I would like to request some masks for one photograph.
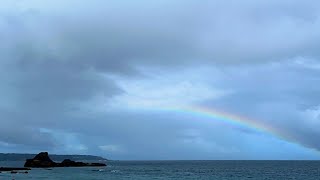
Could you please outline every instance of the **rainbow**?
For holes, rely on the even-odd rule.
[[[199,106],[190,106],[186,107],[174,108],[174,112],[175,111],[183,113],[191,114],[195,116],[203,117],[205,118],[212,119],[226,123],[236,126],[240,127],[244,127],[255,130],[255,131],[260,132],[266,133],[278,136],[282,136],[276,129],[271,126],[268,125],[244,116],[232,114],[228,112],[223,111],[212,108],[203,107]]]
[[[229,124],[233,125],[237,127],[241,127],[253,130],[256,132],[259,132],[264,134],[268,134],[268,135],[287,142],[299,145],[305,147],[313,149],[317,151],[314,147],[311,147],[298,141],[294,138],[288,133],[287,134],[284,130],[278,129],[275,127],[267,124],[262,121],[253,120],[253,119],[243,116],[233,114],[212,108],[210,108],[199,106],[188,106],[184,107],[178,107],[164,108],[160,108],[164,111],[171,112],[175,112],[183,114],[189,114],[195,116],[202,117],[207,119],[211,119]]]

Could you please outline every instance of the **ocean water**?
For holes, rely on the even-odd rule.
[[[320,180],[320,161],[108,161],[108,166],[103,168],[90,167],[78,168],[52,168],[51,170],[45,169],[33,169],[27,174],[22,174],[0,173],[0,180],[13,179],[17,180],[36,179],[46,179],[83,180],[88,179],[93,180],[132,179],[140,180],[161,179],[177,179],[181,180],[196,179],[221,180],[297,180]],[[0,162],[0,166],[8,165],[15,166],[22,166],[23,162]]]

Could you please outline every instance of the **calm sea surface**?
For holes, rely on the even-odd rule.
[[[160,179],[179,179],[183,180],[188,179],[199,179],[222,180],[240,180],[244,179],[259,180],[291,180],[320,180],[320,161],[108,161],[108,166],[104,168],[53,168],[52,170],[40,169],[33,169],[27,174],[20,174],[0,173],[0,180],[13,179],[17,180],[34,179],[56,179],[73,180],[90,179],[94,180],[115,179],[135,179],[139,180]],[[22,166],[24,162],[0,162],[0,166]]]

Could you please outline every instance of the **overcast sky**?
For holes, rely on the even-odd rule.
[[[320,2],[313,0],[271,0],[267,1],[245,0],[240,1],[226,0],[89,0],[0,0],[0,152],[30,152],[47,151],[60,154],[88,154],[101,155],[110,159],[320,159]],[[274,128],[291,138],[281,138],[268,133],[261,133],[249,127],[239,127],[234,124],[179,111],[170,111],[171,107],[194,105],[222,110],[231,114],[244,116]]]

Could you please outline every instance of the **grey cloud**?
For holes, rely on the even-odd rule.
[[[287,115],[302,105],[304,110],[318,105],[318,98],[316,94],[319,90],[316,85],[318,81],[310,78],[318,75],[318,70],[293,69],[283,69],[284,63],[277,68],[264,68],[269,66],[268,62],[286,61],[292,57],[312,57],[318,62],[319,34],[317,30],[319,26],[318,2],[281,1],[271,1],[267,3],[259,3],[252,1],[233,2],[229,1],[164,1],[160,2],[142,1],[133,2],[99,1],[70,1],[66,2],[61,0],[47,6],[44,1],[35,2],[19,1],[18,8],[9,8],[0,13],[0,70],[0,91],[1,95],[0,112],[5,118],[1,121],[3,131],[0,135],[0,141],[15,144],[46,147],[53,149],[62,144],[52,134],[41,132],[42,128],[81,134],[79,138],[98,153],[97,145],[118,144],[129,149],[130,154],[118,154],[117,158],[151,158],[164,151],[160,158],[169,158],[171,152],[178,157],[189,157],[194,151],[204,153],[203,157],[219,158],[226,154],[214,156],[198,147],[193,147],[193,143],[186,145],[181,142],[184,138],[201,144],[208,141],[213,151],[221,147],[227,147],[236,141],[237,134],[220,140],[221,134],[226,135],[231,132],[222,132],[215,128],[216,133],[194,123],[178,122],[179,117],[162,115],[128,114],[121,111],[116,115],[107,111],[103,113],[93,113],[87,108],[80,105],[91,104],[93,109],[101,104],[93,102],[97,96],[107,103],[112,103],[112,97],[126,93],[118,87],[112,76],[144,78],[142,68],[154,67],[163,69],[164,76],[175,71],[191,67],[214,66],[222,71],[219,84],[213,83],[223,89],[232,89],[234,93],[217,101],[207,101],[209,105],[214,105],[233,111],[239,111],[261,117],[281,119],[276,125],[290,133],[299,132],[293,139],[310,147],[320,149],[314,137],[319,137],[319,132],[297,127],[309,127],[309,123],[295,117],[289,121]],[[192,128],[204,130],[201,135],[194,137],[180,133]],[[283,104],[284,100],[293,107],[285,104],[281,112],[274,112],[273,104]],[[249,150],[240,143],[234,143],[243,150]],[[229,156],[238,157],[246,154],[239,152]],[[240,134],[253,133],[240,128]],[[35,138],[26,140],[28,134]],[[172,149],[166,149],[163,145],[166,145]],[[186,148],[180,153],[181,147]],[[232,65],[226,67],[218,65]],[[149,147],[143,148],[146,143]],[[13,126],[19,124],[18,128]]]
[[[316,138],[320,136],[320,131],[315,127],[314,122],[320,120],[300,115],[309,110],[316,109],[319,105],[319,96],[315,93],[320,91],[319,87],[317,86],[319,79],[317,78],[320,74],[319,70],[307,68],[303,66],[288,61],[282,63],[258,65],[252,66],[242,66],[241,70],[237,68],[230,68],[225,69],[225,79],[221,79],[219,86],[229,89],[234,89],[233,93],[220,99],[203,102],[205,105],[226,110],[246,116],[250,117],[263,124],[268,124],[281,134],[285,134],[287,140],[294,142],[313,149],[320,150],[320,145]]]
[[[31,4],[28,11],[10,16],[7,29],[18,29],[10,34],[21,38],[28,37],[25,43],[27,47],[36,47],[35,55],[52,54],[54,59],[61,59],[76,64],[80,67],[93,67],[99,70],[115,73],[119,72],[136,73],[135,66],[142,65],[177,65],[198,62],[206,63],[233,64],[272,61],[300,56],[313,56],[318,57],[317,51],[319,34],[315,30],[319,25],[317,6],[315,3],[302,3],[297,1],[288,7],[286,3],[273,1],[266,3],[257,3],[250,1],[240,3],[221,1],[189,1],[185,2],[179,1],[173,3],[168,1],[161,2],[139,2],[126,4],[110,1],[106,2],[94,1],[88,6],[84,1],[67,3],[59,1],[51,8],[43,4],[40,8]]]
[[[54,138],[47,133],[45,133],[40,131],[35,127],[28,125],[29,124],[22,121],[22,117],[14,112],[7,112],[2,110],[1,112],[0,110],[2,121],[1,120],[0,135],[0,142],[4,142],[10,144],[17,145],[21,145],[26,147],[39,148],[45,147],[52,148],[59,144],[58,143],[58,142],[53,139]]]

